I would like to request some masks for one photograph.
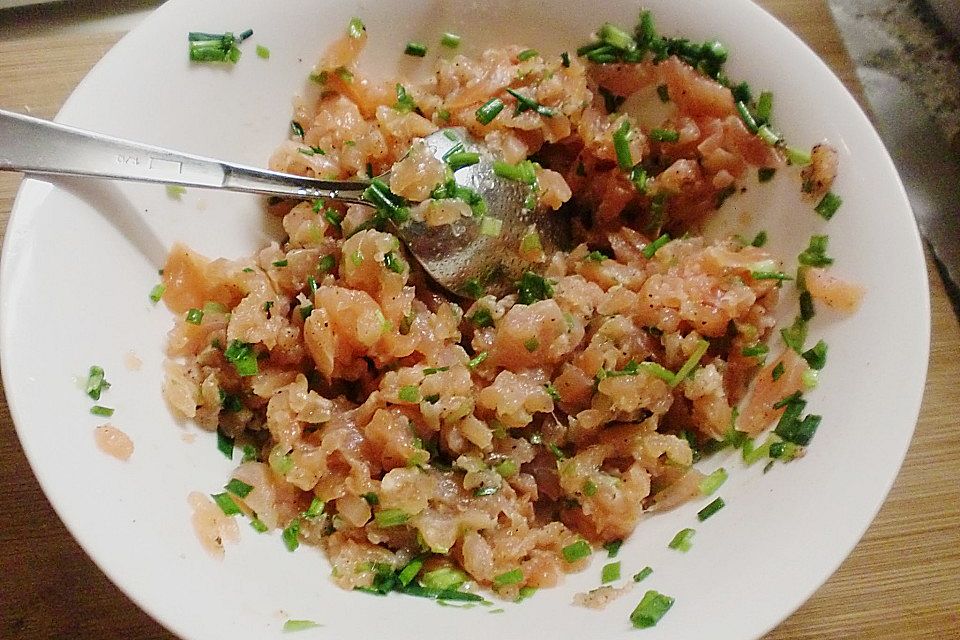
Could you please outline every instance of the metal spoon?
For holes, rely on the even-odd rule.
[[[370,182],[321,180],[248,167],[125,140],[27,116],[0,110],[0,169],[40,175],[62,175],[136,181],[236,191],[305,199],[321,198],[351,203],[369,204],[362,197]],[[480,163],[457,170],[453,175],[458,185],[471,188],[485,200],[488,216],[502,221],[498,235],[482,234],[479,218],[463,218],[449,225],[431,226],[411,220],[394,228],[411,253],[436,282],[454,294],[474,299],[483,292],[500,296],[516,290],[516,282],[526,270],[541,271],[546,264],[525,259],[519,251],[523,239],[536,232],[545,256],[568,246],[570,231],[566,216],[542,212],[528,205],[531,186],[495,175],[493,167],[495,156],[482,144],[471,138],[465,130],[454,128],[433,133],[424,140],[433,154],[440,158],[457,145],[480,154]],[[389,181],[389,172],[379,178]]]

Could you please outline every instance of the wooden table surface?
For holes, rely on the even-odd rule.
[[[936,639],[960,638],[960,328],[935,269],[928,267],[931,288],[932,338],[929,372],[921,415],[910,450],[892,492],[864,538],[832,578],[808,602],[770,634],[765,640],[835,639],[839,638]],[[0,639],[70,638],[74,639],[111,638],[168,639],[173,637],[130,602],[95,566],[61,524],[37,484],[20,449],[2,390],[0,390],[0,615]],[[52,118],[77,83],[122,34],[98,34],[0,42],[0,107]],[[763,4],[817,51],[856,95],[861,95],[853,69],[824,0],[762,0]],[[16,174],[0,174],[0,233],[2,237],[20,179]]]

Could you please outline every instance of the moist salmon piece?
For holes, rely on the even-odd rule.
[[[773,405],[796,392],[804,390],[803,376],[809,369],[809,365],[801,356],[788,347],[781,355],[764,366],[756,376],[753,391],[746,406],[737,419],[736,428],[752,437],[758,435],[783,413],[784,408],[775,408]],[[783,373],[774,381],[773,371],[782,365]]]
[[[844,279],[831,273],[827,269],[816,267],[810,267],[804,273],[804,285],[815,301],[822,302],[831,308],[844,313],[853,313],[858,309],[866,292],[865,287],[856,283]]]

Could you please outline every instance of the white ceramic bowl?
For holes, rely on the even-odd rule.
[[[700,464],[707,471],[724,464],[732,473],[722,492],[728,507],[702,525],[696,524],[694,503],[643,522],[620,553],[626,576],[649,564],[656,571],[644,584],[600,613],[570,605],[573,594],[599,585],[599,556],[589,569],[496,616],[483,609],[459,610],[408,597],[376,598],[335,588],[323,555],[307,547],[288,554],[276,535],[258,535],[243,526],[242,540],[218,562],[203,552],[190,526],[189,491],[216,492],[233,466],[217,452],[211,435],[174,421],[160,396],[161,362],[170,313],[146,300],[167,247],[181,239],[205,254],[240,257],[278,235],[254,197],[190,190],[179,203],[158,186],[25,180],[8,227],[0,277],[2,371],[13,418],[35,473],[64,522],[99,566],[145,610],[187,639],[274,637],[289,616],[323,623],[304,638],[500,638],[636,638],[627,615],[648,587],[676,596],[676,606],[646,638],[757,638],[793,611],[837,568],[869,524],[897,473],[915,424],[923,387],[928,347],[928,297],[921,248],[906,198],[889,158],[864,115],[827,67],[783,26],[747,0],[693,1],[647,0],[663,33],[719,38],[730,45],[729,74],[776,93],[775,120],[790,141],[803,147],[828,138],[840,151],[842,210],[827,225],[787,190],[736,203],[748,216],[735,218],[744,233],[767,229],[774,249],[794,257],[812,232],[828,232],[837,271],[867,286],[866,302],[854,318],[818,314],[810,331],[830,344],[829,363],[808,407],[825,419],[805,459],[764,474],[729,452]],[[553,54],[579,46],[605,20],[632,26],[640,7],[631,0],[609,0],[586,7],[572,0],[459,2],[443,0],[361,2],[238,0],[170,0],[118,44],[78,87],[57,117],[62,122],[192,152],[261,166],[288,129],[291,102],[321,50],[357,14],[371,33],[365,68],[410,74],[430,64],[400,55],[408,39],[436,43],[444,30],[462,34],[465,51],[516,42]],[[94,446],[90,401],[77,386],[92,363],[103,365],[113,386],[104,400],[117,410],[112,422],[132,436],[137,450],[126,464],[107,457]],[[187,31],[240,31],[249,26],[256,31],[237,67],[191,66],[186,55]],[[665,548],[674,532],[689,525],[698,528],[694,548],[685,555]],[[124,366],[130,350],[144,362],[140,371]],[[272,49],[268,62],[253,55],[257,42]]]

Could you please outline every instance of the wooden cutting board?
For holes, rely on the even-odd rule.
[[[881,638],[889,640],[960,638],[960,330],[936,270],[931,266],[932,339],[930,365],[923,407],[914,440],[893,490],[868,532],[839,570],[808,602],[769,635],[766,640],[811,640],[850,638]],[[5,397],[0,389],[0,637],[9,640],[59,638],[80,640],[110,638],[166,639],[173,638],[113,586],[73,540],[47,502],[31,472],[16,438]],[[51,118],[84,75],[123,34],[48,37],[0,42],[0,107]],[[857,97],[863,99],[853,69],[824,0],[765,0],[760,3],[787,24],[829,64]],[[19,180],[19,176],[0,173],[0,237],[4,232]]]

